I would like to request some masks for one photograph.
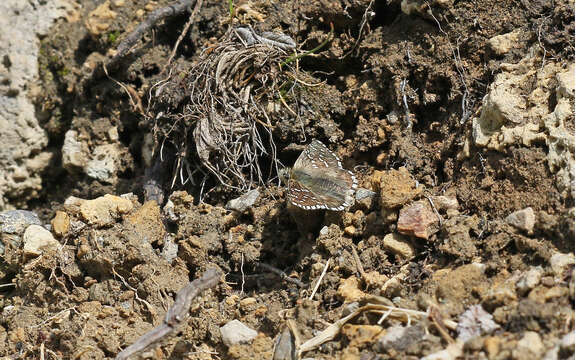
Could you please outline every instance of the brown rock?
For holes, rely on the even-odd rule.
[[[337,290],[337,294],[347,303],[358,301],[366,297],[366,295],[360,288],[360,280],[354,276],[349,277],[349,278],[342,280]]]
[[[363,344],[369,344],[375,341],[376,337],[382,332],[382,327],[377,325],[361,325],[345,324],[341,331],[343,336],[344,336],[348,339],[350,347],[355,347],[359,346]]]
[[[489,359],[494,359],[499,352],[500,350],[500,346],[501,340],[499,337],[495,336],[490,336],[485,339],[484,344],[484,348],[487,354]]]
[[[257,299],[253,297],[249,297],[241,300],[239,306],[240,304],[240,309],[245,313],[247,313],[255,310],[257,306]]]
[[[399,234],[394,233],[390,233],[385,236],[383,240],[383,248],[393,254],[398,256],[403,259],[411,259],[414,255],[414,250],[412,244],[403,236]]]
[[[162,221],[161,210],[154,200],[144,203],[144,205],[133,212],[127,217],[128,222],[134,225],[137,232],[138,232],[143,236],[147,237],[149,242],[153,242],[160,239],[163,239],[165,235],[165,229]]]
[[[56,215],[52,221],[51,220],[52,231],[58,236],[64,236],[68,231],[70,224],[70,218],[66,212],[60,211],[56,211]]]
[[[438,231],[439,219],[437,215],[434,212],[431,206],[427,200],[420,200],[400,210],[399,217],[397,224],[397,229],[399,233],[425,239],[427,240],[432,235]]]
[[[84,220],[93,225],[104,226],[112,224],[115,220],[115,218],[123,214],[129,213],[132,209],[133,205],[131,201],[117,196],[106,194],[108,195],[91,200],[85,200],[81,202],[80,209],[80,214]]]
[[[379,288],[383,286],[389,279],[389,277],[376,271],[371,271],[364,274],[364,280],[369,288]]]
[[[380,199],[382,208],[396,208],[402,206],[422,193],[423,186],[418,186],[417,182],[409,173],[406,168],[402,167],[398,170],[380,171],[375,171],[372,177],[372,185],[380,194]]]

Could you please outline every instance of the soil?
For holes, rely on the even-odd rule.
[[[535,58],[535,72],[550,62],[565,70],[575,59],[575,4],[571,0],[539,1],[377,1],[359,0],[283,1],[241,1],[234,4],[233,26],[250,24],[258,34],[268,31],[287,34],[296,41],[298,54],[330,42],[289,66],[302,82],[283,101],[270,95],[274,115],[272,136],[280,163],[291,166],[310,139],[318,139],[339,155],[345,168],[354,170],[361,187],[376,193],[342,212],[302,210],[286,202],[286,188],[278,185],[276,172],[263,177],[257,202],[240,212],[225,209],[226,202],[246,192],[221,185],[201,164],[201,155],[194,154],[190,123],[171,121],[188,110],[189,88],[176,81],[161,101],[148,95],[171,69],[191,69],[230,33],[229,2],[205,0],[187,35],[178,46],[172,65],[167,61],[188,19],[187,13],[158,23],[109,77],[96,70],[102,61],[109,61],[122,39],[152,11],[171,4],[167,1],[84,1],[73,16],[59,20],[42,43],[39,63],[42,89],[34,98],[54,158],[42,177],[42,192],[24,206],[36,212],[62,246],[31,257],[20,247],[10,248],[5,234],[0,284],[14,284],[0,288],[0,355],[7,358],[110,359],[161,322],[179,290],[212,266],[226,274],[217,286],[194,299],[189,315],[176,332],[133,358],[178,359],[270,359],[277,351],[276,338],[296,333],[303,343],[364,304],[385,304],[429,314],[411,319],[365,311],[350,320],[332,339],[302,354],[303,359],[417,359],[445,350],[444,358],[492,359],[569,358],[575,351],[567,336],[573,329],[575,220],[569,186],[558,181],[558,170],[548,162],[549,142],[545,139],[528,143],[518,141],[496,148],[475,142],[475,124],[485,106],[484,99],[497,75],[528,57]],[[62,153],[71,130],[88,156],[106,144],[119,156],[109,180],[96,179],[79,166],[68,166]],[[471,340],[462,340],[462,327],[449,327],[449,321],[464,323],[462,314],[478,304],[496,324],[496,329],[479,331]],[[124,195],[130,206],[91,218],[80,199],[95,199],[108,194]],[[251,342],[225,346],[219,327],[236,318],[259,333]],[[415,204],[434,216],[416,218],[418,229],[406,231],[401,217]],[[511,213],[531,207],[535,222],[522,228],[507,218]],[[504,52],[491,39],[512,33],[517,35]],[[194,171],[186,183],[180,173],[181,152]],[[161,197],[150,197],[144,189],[151,179],[159,184]],[[264,155],[256,159],[268,174],[275,161]],[[564,129],[575,128],[574,97]],[[68,216],[63,233],[56,232],[59,212]],[[152,121],[161,110],[174,116],[166,123]],[[260,264],[271,266],[300,281],[288,281]],[[518,90],[530,93],[539,82],[517,84]],[[390,340],[400,328],[402,341]],[[544,104],[552,112],[558,99]],[[441,199],[449,199],[457,204],[441,206]],[[321,277],[319,288],[310,300],[313,287]],[[175,123],[176,135],[164,130]],[[159,151],[167,152],[158,168]],[[388,235],[397,235],[398,248]],[[169,136],[164,148],[161,135]]]

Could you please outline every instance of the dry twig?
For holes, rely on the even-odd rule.
[[[217,285],[221,276],[221,272],[214,268],[207,270],[201,277],[191,282],[179,291],[176,296],[176,299],[173,305],[168,311],[162,324],[142,336],[134,343],[122,351],[116,356],[116,360],[122,360],[126,359],[130,356],[145,349],[149,346],[159,341],[173,332],[176,328],[187,316],[193,300],[197,296],[202,292]]]
[[[163,19],[181,14],[186,11],[190,11],[194,0],[180,0],[178,3],[161,8],[154,11],[141,23],[123,40],[117,48],[116,54],[112,59],[107,66],[111,68],[115,67],[129,52],[146,32]]]

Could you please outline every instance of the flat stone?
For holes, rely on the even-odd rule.
[[[13,234],[20,235],[31,225],[41,225],[41,222],[39,218],[34,212],[25,210],[10,210],[6,211],[0,212],[0,232],[9,234]]]
[[[24,245],[23,250],[25,256],[35,257],[40,255],[46,251],[56,250],[60,244],[53,236],[51,232],[39,225],[31,225],[25,230],[23,238]]]
[[[115,219],[123,214],[129,213],[133,208],[132,202],[126,199],[109,194],[92,200],[85,200],[80,203],[80,214],[84,220],[93,225],[104,226],[112,224],[115,220]]]
[[[243,324],[243,323],[236,319],[229,322],[220,328],[220,331],[224,344],[229,347],[238,344],[243,343],[247,343],[254,339],[259,334],[254,330]]]
[[[512,213],[506,217],[506,222],[510,225],[531,235],[535,226],[535,214],[532,208],[529,207]]]
[[[399,215],[397,225],[397,229],[399,233],[424,239],[429,239],[431,235],[435,234],[438,230],[439,220],[438,216],[434,212],[427,200],[421,200],[415,202],[408,206],[401,209]]]
[[[404,327],[400,325],[394,325],[388,329],[384,335],[379,338],[375,346],[378,351],[387,351],[393,349],[397,351],[403,351],[409,347],[409,346],[422,340],[425,335],[425,330],[422,326],[418,325],[408,327]]]
[[[395,233],[390,233],[385,236],[383,240],[383,248],[393,254],[398,256],[403,259],[409,259],[413,258],[414,254],[414,250],[412,245],[409,240],[405,237],[399,234]]]

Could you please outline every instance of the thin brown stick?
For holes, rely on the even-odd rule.
[[[142,36],[147,31],[160,21],[166,18],[181,14],[190,9],[194,0],[181,0],[176,4],[167,6],[154,11],[141,23],[123,40],[117,48],[117,52],[108,65],[108,67],[112,67],[118,63],[135,45]]]
[[[367,276],[360,259],[356,249],[355,247],[356,246],[352,244],[351,249],[352,247],[352,252],[354,260],[356,263],[356,265],[357,269],[361,276],[365,283],[367,279]]]
[[[123,360],[134,354],[143,350],[172,333],[176,328],[187,316],[193,300],[197,296],[204,291],[218,285],[222,273],[218,269],[212,268],[205,271],[203,276],[191,282],[179,291],[176,296],[176,299],[172,307],[167,312],[163,323],[142,336],[132,344],[118,354],[115,359],[118,360]]]
[[[189,17],[189,19],[176,42],[173,48],[170,56],[162,72],[163,73],[168,69],[175,56],[177,50],[181,42],[186,35],[189,29],[201,7],[203,3],[203,0],[197,0],[194,8],[192,12]]]
[[[295,278],[289,277],[285,272],[270,265],[263,263],[259,262],[255,262],[256,265],[273,273],[279,276],[281,279],[294,284],[301,288],[303,288],[307,287],[307,285],[299,280]]]

